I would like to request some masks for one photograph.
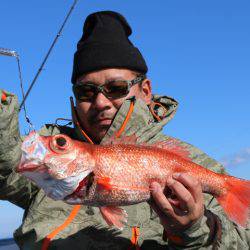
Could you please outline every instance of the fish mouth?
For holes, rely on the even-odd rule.
[[[85,195],[88,196],[90,189],[94,181],[94,175],[92,171],[91,173],[84,178],[79,182],[78,186],[74,191],[74,192],[68,195],[64,198],[64,202],[65,200],[66,202],[75,198],[82,198],[84,197],[82,193],[80,192],[84,189],[86,190]]]
[[[47,150],[39,134],[34,131],[32,131],[27,137],[22,144],[21,151],[22,149],[22,154],[20,162],[16,168],[15,167],[15,171],[19,173],[32,172],[39,171],[44,168],[43,163],[44,160],[47,153]]]
[[[30,159],[27,157],[27,153],[24,151],[23,150],[21,159],[19,163],[15,169],[15,173],[16,172],[21,174],[26,172],[41,171],[43,168],[44,170],[44,165],[43,165],[41,160],[37,159]]]
[[[34,172],[36,171],[37,173],[40,169],[41,173],[43,169],[44,171],[44,166],[40,166],[42,165],[35,163],[29,162],[25,164],[19,164],[16,168],[15,170],[16,172],[22,174],[20,173],[30,172]]]

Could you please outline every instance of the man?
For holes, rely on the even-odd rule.
[[[84,206],[70,206],[61,201],[55,201],[45,196],[44,192],[36,187],[32,182],[12,171],[20,159],[20,142],[17,117],[18,110],[16,96],[2,92],[0,133],[1,137],[0,148],[0,198],[7,200],[25,209],[23,224],[16,230],[14,237],[21,249],[154,249],[249,249],[249,230],[237,226],[228,219],[215,199],[209,195],[202,195],[201,184],[194,178],[185,174],[176,173],[168,180],[166,190],[173,190],[167,194],[161,188],[158,183],[151,183],[152,199],[149,204],[145,203],[125,207],[128,214],[128,222],[124,227],[123,231],[117,231],[107,226],[96,208]],[[174,99],[164,96],[151,95],[151,81],[146,77],[147,66],[139,50],[135,48],[128,38],[132,31],[124,17],[117,13],[108,11],[92,13],[86,20],[83,29],[83,35],[78,43],[74,59],[72,79],[74,93],[76,100],[76,107],[72,106],[74,128],[63,126],[47,125],[41,129],[40,135],[49,135],[64,133],[76,139],[92,143],[101,144],[113,135],[118,137],[135,134],[141,142],[151,143],[171,138],[162,134],[161,129],[173,116],[177,107],[177,103]],[[196,148],[186,143],[181,142],[189,151],[193,161],[210,169],[221,173],[225,170],[221,165]],[[171,200],[180,203],[178,209]]]

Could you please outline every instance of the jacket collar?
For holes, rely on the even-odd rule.
[[[143,141],[149,141],[159,134],[163,128],[173,117],[177,109],[178,105],[177,101],[170,97],[164,96],[154,95],[150,106],[147,105],[143,100],[139,99],[135,100],[134,98],[127,99],[122,105],[116,115],[110,127],[105,136],[100,143],[104,142],[120,129],[128,113],[130,105],[134,100],[134,108],[129,120],[121,136],[127,135],[126,136],[135,134],[138,138],[138,142]]]
[[[148,142],[153,140],[157,140],[160,135],[163,128],[174,116],[178,106],[178,102],[172,98],[167,96],[153,95],[152,102],[149,107],[144,101],[140,99],[130,98],[124,101],[117,113],[109,129],[104,137],[101,142],[101,144],[104,142],[120,129],[129,111],[130,106],[133,101],[134,105],[133,111],[129,119],[121,136],[127,135],[126,136],[135,134],[138,138],[138,142]],[[75,124],[75,136],[78,140],[87,141],[84,137],[80,127]]]

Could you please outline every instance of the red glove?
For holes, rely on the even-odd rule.
[[[2,92],[1,101],[1,102],[5,102],[7,99],[6,93],[4,92]]]

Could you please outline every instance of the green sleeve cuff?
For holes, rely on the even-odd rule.
[[[192,249],[208,249],[210,245],[212,247],[216,245],[220,242],[221,238],[221,224],[219,218],[211,212],[205,209],[205,214],[199,220],[184,231],[178,232],[172,235],[168,234],[164,231],[163,239],[168,241],[171,249],[181,249],[185,248]]]

